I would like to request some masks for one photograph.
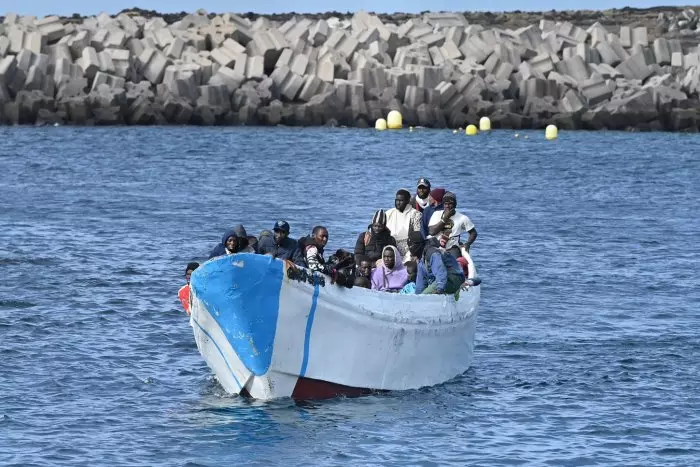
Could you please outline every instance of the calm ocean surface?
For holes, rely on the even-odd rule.
[[[0,465],[388,465],[700,465],[700,135],[564,132],[556,142],[546,142],[541,132],[500,131],[476,137],[429,130],[376,133],[372,130],[253,128],[0,128]],[[413,189],[421,176],[458,193],[458,209],[472,217],[480,236],[471,251],[483,280],[474,365],[467,373],[439,387],[360,398],[296,404],[289,400],[263,403],[226,395],[198,353],[188,321],[176,297],[188,261],[204,258],[226,229],[240,222],[254,235],[280,218],[290,221],[293,236],[302,236],[317,222],[329,226],[331,248],[351,246],[376,209],[392,207],[395,189]]]

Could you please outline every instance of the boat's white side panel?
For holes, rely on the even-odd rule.
[[[280,272],[280,263],[269,263],[271,259],[254,255],[247,255],[236,260],[221,260],[210,268],[213,280],[207,282],[198,277],[200,290],[210,298],[203,300],[192,290],[192,321],[198,348],[224,388],[230,393],[239,393],[244,389],[254,398],[265,399],[291,396],[301,377],[356,388],[399,390],[438,384],[467,371],[472,359],[480,286],[461,291],[457,300],[451,295],[400,295],[357,288],[347,289],[332,285],[327,277],[325,287],[290,279]],[[277,309],[271,311],[269,298],[260,299],[266,316],[274,319],[259,320],[255,305],[244,310],[227,307],[225,299],[214,307],[212,298],[228,293],[224,288],[238,289],[236,276],[247,293],[257,287],[266,295],[270,284],[250,277],[256,273],[268,278],[279,294]],[[470,259],[470,276],[477,274]],[[241,357],[235,352],[237,348],[247,352]],[[228,323],[224,332],[219,323]],[[216,318],[209,313],[219,313]]]
[[[274,347],[272,371],[283,372],[354,387],[378,389],[409,389],[438,383],[450,379],[466,370],[471,363],[479,292],[478,286],[461,292],[457,302],[452,295],[424,296],[391,294],[363,289],[346,289],[329,285],[321,288],[315,310],[306,307],[309,285],[287,281],[281,286],[289,300],[279,307],[286,323],[283,329],[281,320],[277,330],[278,336],[282,335],[284,330],[286,342],[282,348]],[[299,355],[306,364],[299,366]]]

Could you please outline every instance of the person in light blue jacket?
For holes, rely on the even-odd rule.
[[[402,294],[416,294],[417,266],[417,262],[412,260],[406,263],[405,266],[409,277],[408,282],[402,289],[400,292]]]
[[[439,240],[435,238],[424,240],[420,232],[412,232],[409,236],[409,249],[413,257],[417,258],[416,294],[454,294],[459,290],[465,279],[462,269],[454,256],[441,250]]]

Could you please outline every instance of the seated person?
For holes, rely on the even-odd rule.
[[[389,245],[396,246],[396,242],[387,227],[387,216],[383,210],[379,210],[375,214],[371,223],[368,227],[368,231],[361,233],[358,237],[355,247],[354,252],[357,264],[363,259],[366,258],[375,263],[382,258],[383,248]]]
[[[296,263],[304,267],[310,270],[328,274],[324,257],[323,258],[324,249],[328,241],[328,230],[322,226],[315,226],[310,236],[304,237],[299,240],[298,245],[300,255],[296,258],[295,262],[299,261],[303,264]]]
[[[367,259],[362,259],[359,264],[357,271],[357,277],[365,277],[370,280],[373,267],[375,264]]]
[[[263,231],[258,242],[258,253],[265,254],[271,253],[271,256],[284,260],[292,260],[297,247],[297,241],[289,237],[290,227],[286,221],[281,220],[276,222],[273,228],[273,234],[268,231]]]
[[[414,232],[409,235],[409,246],[412,256],[416,258],[418,266],[416,282],[416,294],[453,294],[459,291],[465,277],[461,267],[454,256],[446,252],[441,251],[438,238],[423,239],[421,233]]]
[[[357,287],[369,289],[371,288],[370,278],[363,276],[357,276],[354,281],[354,286]]]
[[[258,253],[258,240],[255,236],[249,235],[247,237],[249,250],[253,250],[250,252],[257,253]]]
[[[406,263],[405,265],[408,275],[408,281],[405,286],[401,289],[400,294],[416,294],[417,263],[413,260]]]
[[[188,315],[190,314],[190,305],[189,301],[190,293],[190,278],[192,273],[199,267],[199,263],[195,262],[191,262],[187,264],[185,274],[186,284],[179,289],[178,293],[178,297],[183,307]]]
[[[396,292],[400,291],[408,281],[408,274],[402,260],[401,255],[396,246],[386,246],[383,251],[381,264],[372,272],[371,279],[371,286],[373,290]]]
[[[210,252],[209,259],[216,257],[225,255],[234,254],[240,251],[242,243],[239,238],[238,234],[233,229],[225,233],[220,244],[218,245]]]
[[[233,229],[225,233],[221,243],[214,248],[209,255],[209,259],[219,256],[238,253],[255,253],[255,250],[249,246],[249,242],[247,234],[244,227],[240,224]]]

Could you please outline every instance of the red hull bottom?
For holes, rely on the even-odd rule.
[[[291,395],[292,399],[299,401],[310,400],[320,400],[329,399],[337,397],[359,397],[365,395],[389,392],[385,390],[352,387],[309,378],[299,378]],[[253,398],[245,388],[241,391],[240,395],[247,398]]]
[[[340,396],[351,397],[357,397],[381,391],[364,388],[351,387],[319,380],[307,378],[299,378],[292,394],[293,400],[315,400],[335,398]]]

